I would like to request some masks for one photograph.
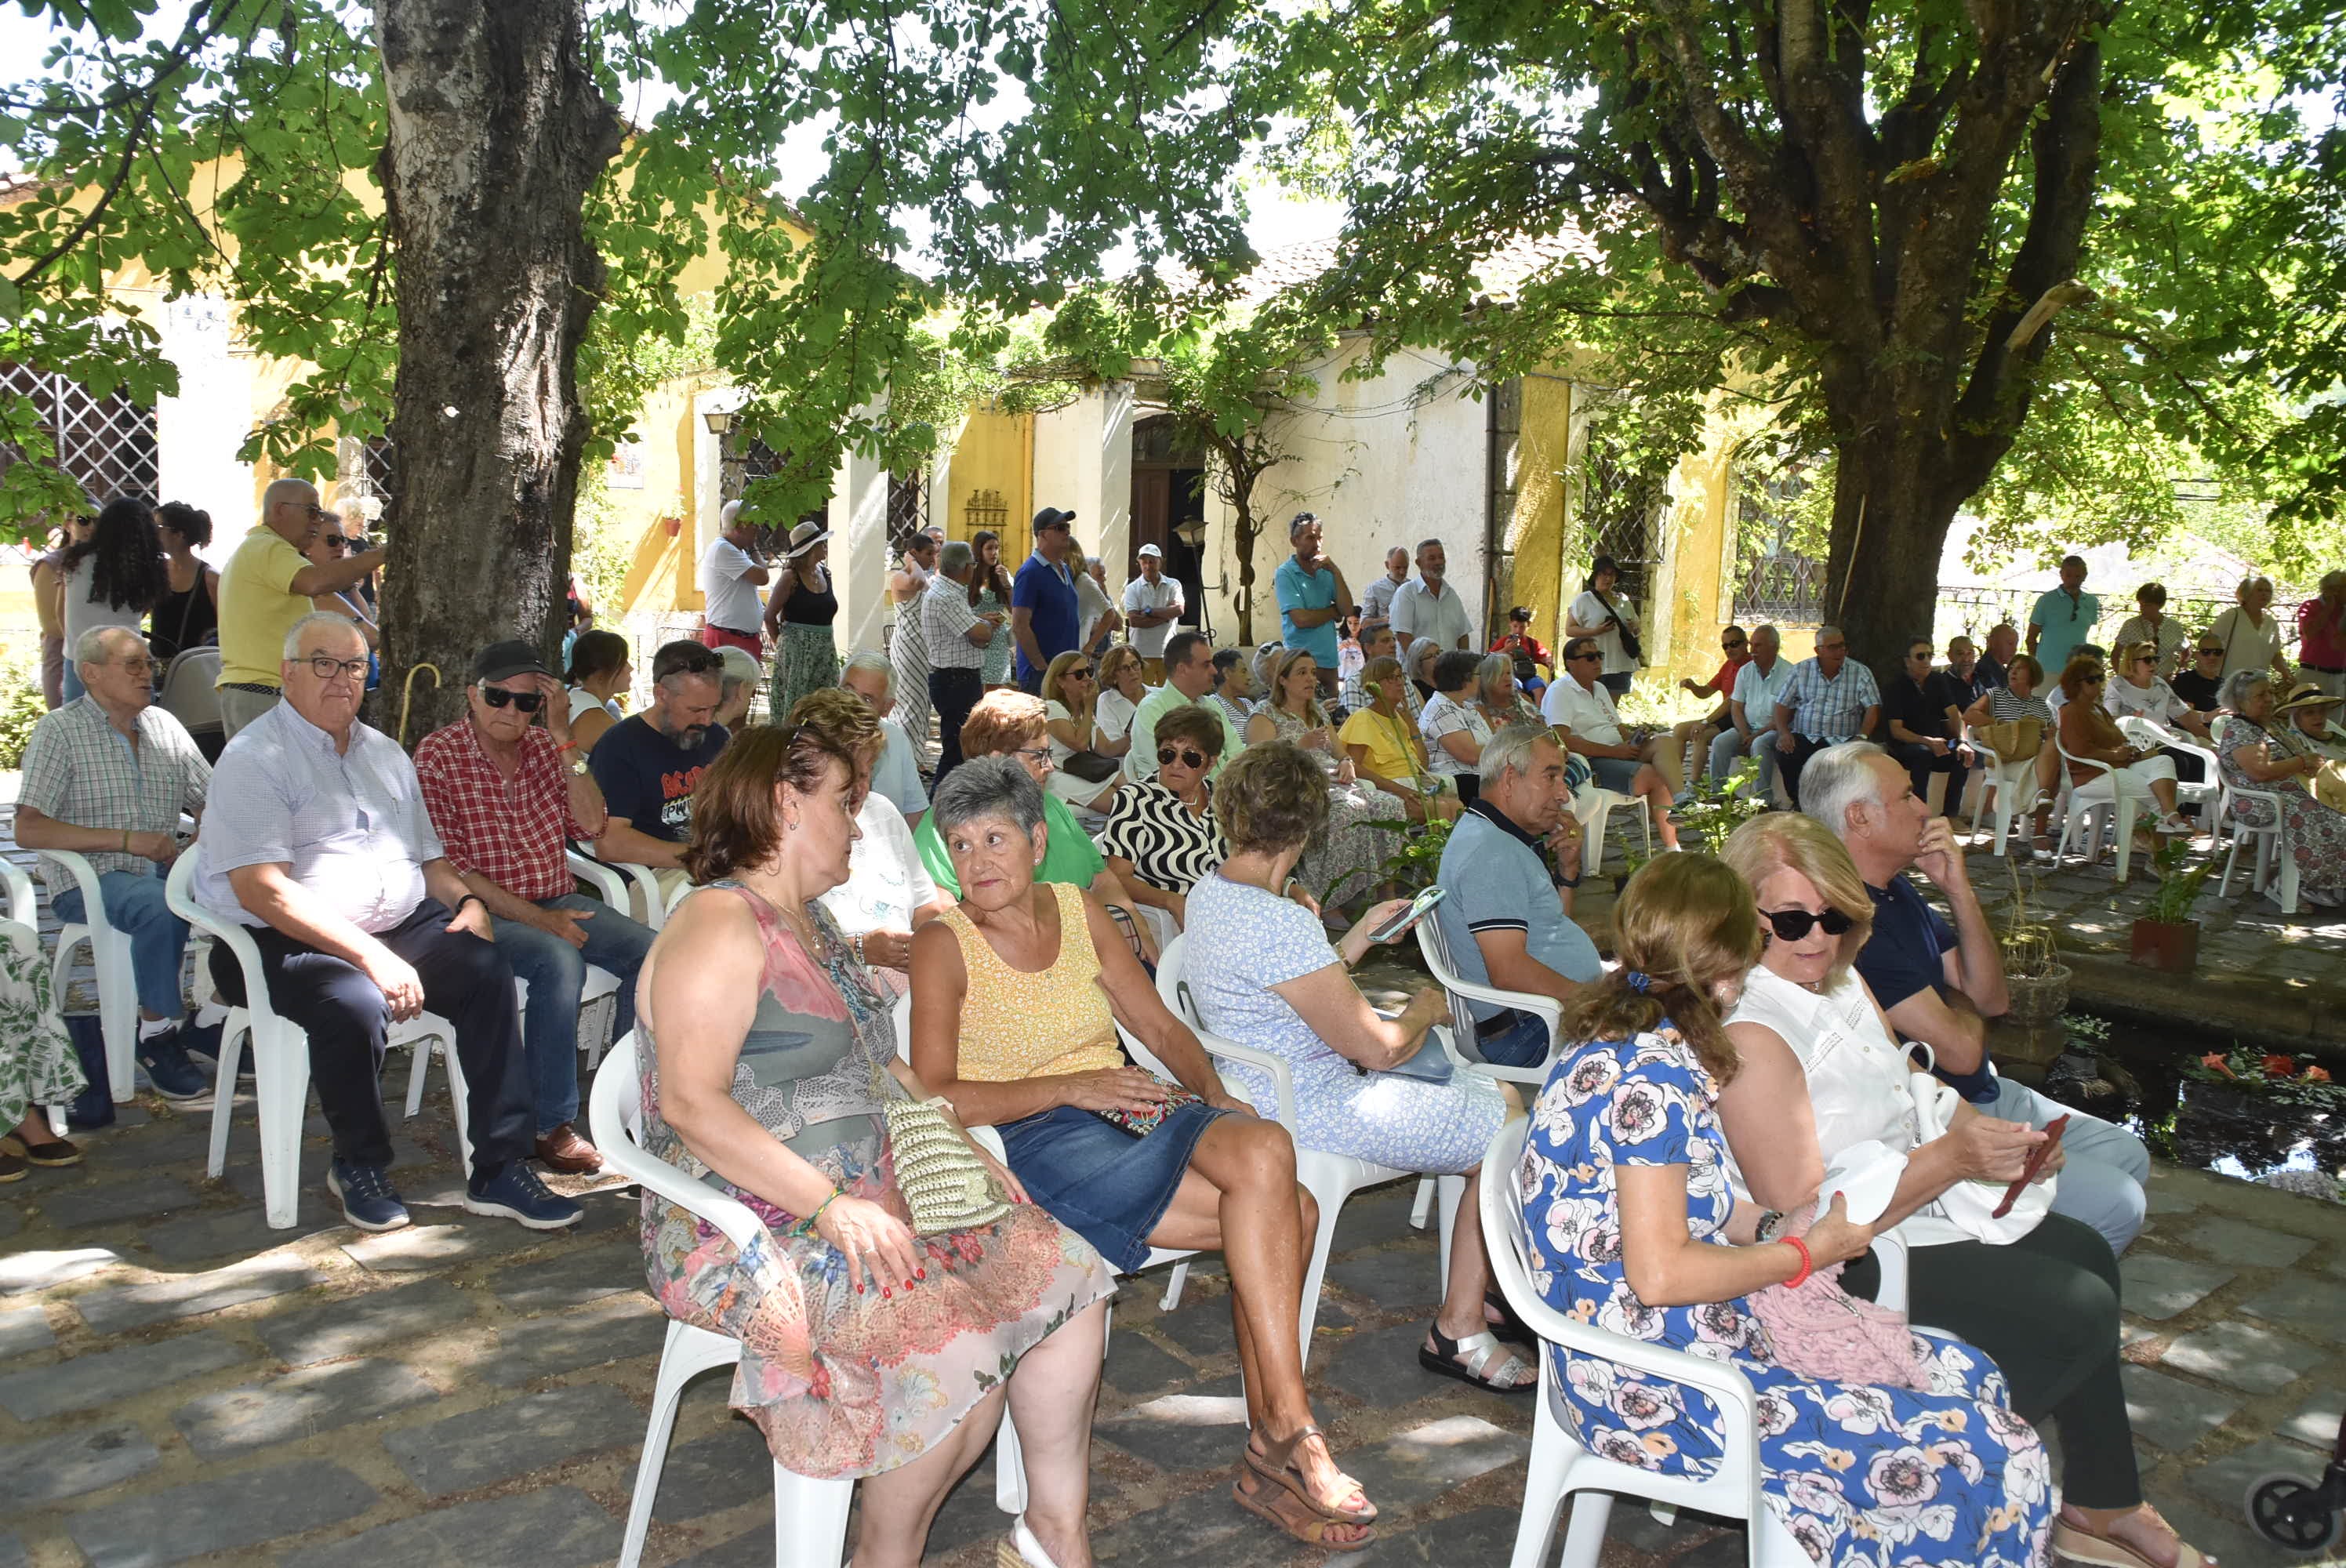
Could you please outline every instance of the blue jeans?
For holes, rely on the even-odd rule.
[[[1752,788],[1760,799],[1771,799],[1777,767],[1776,738],[1771,728],[1758,729],[1747,744],[1740,732],[1730,726],[1711,741],[1708,764],[1711,777],[1723,780],[1731,772],[1737,761],[1746,755],[1759,759],[1759,771]]]
[[[1461,1032],[1459,1042],[1468,1055],[1478,1055],[1486,1063],[1515,1067],[1537,1067],[1546,1061],[1551,1045],[1550,1032],[1545,1021],[1536,1013],[1510,1009],[1515,1022],[1496,1033],[1478,1037],[1474,1031]]]
[[[87,687],[78,675],[77,661],[71,657],[72,651],[69,647],[63,669],[61,691],[62,704],[74,702],[87,694]]]
[[[1998,1075],[1995,1101],[1979,1107],[1985,1115],[2039,1127],[2063,1113],[2071,1118],[2062,1138],[2066,1159],[2055,1186],[2053,1210],[2088,1225],[2105,1236],[2114,1256],[2122,1257],[2145,1223],[2149,1156],[2142,1141],[2126,1129],[2049,1100],[2012,1078]]]
[[[158,867],[150,873],[109,871],[100,873],[99,883],[107,925],[129,937],[137,993],[140,1007],[158,1019],[177,1018],[185,1012],[181,983],[183,955],[189,932],[186,922],[168,910],[163,869]],[[52,891],[52,907],[62,922],[79,922],[84,917],[84,899],[78,886]]]
[[[581,993],[590,963],[619,977],[614,1039],[633,1029],[636,979],[657,933],[597,900],[576,893],[539,902],[540,909],[592,912],[593,918],[580,922],[586,938],[583,948],[531,926],[500,917],[493,917],[494,942],[515,978],[528,983],[527,1003],[521,1022],[539,1135],[577,1119],[579,1096],[576,1058]]]

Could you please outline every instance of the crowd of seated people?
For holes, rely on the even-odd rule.
[[[2076,581],[2019,633],[1913,644],[1886,692],[1830,626],[1796,664],[1771,626],[1727,628],[1703,719],[1641,731],[1617,707],[1638,623],[1610,562],[1598,562],[1554,666],[1521,613],[1488,652],[1454,632],[1438,540],[1388,565],[1390,620],[1354,612],[1307,515],[1281,574],[1282,641],[1243,650],[1177,628],[1159,637],[1161,684],[1130,645],[1029,654],[992,566],[949,545],[900,601],[923,627],[922,695],[952,727],[932,792],[920,737],[896,721],[900,659],[868,652],[760,725],[758,656],[735,643],[660,646],[638,713],[627,638],[583,630],[559,679],[529,641],[494,642],[473,657],[464,716],[403,752],[359,718],[372,646],[352,606],[295,618],[275,678],[212,769],[150,697],[152,661],[132,630],[97,626],[74,645],[76,701],[44,719],[28,754],[19,841],[89,856],[138,961],[141,1068],[164,1095],[208,1093],[178,974],[189,932],[161,903],[161,871],[192,851],[198,902],[251,931],[274,1005],[304,1030],[334,1149],[326,1183],[352,1225],[405,1225],[379,1081],[391,1024],[430,1011],[465,1070],[468,1208],[542,1229],[576,1224],[580,1206],[537,1176],[594,1176],[603,1156],[580,1133],[576,1036],[590,970],[617,981],[613,1035],[637,1037],[648,1151],[751,1207],[772,1245],[749,1257],[685,1208],[646,1197],[648,1283],[670,1315],[743,1341],[734,1398],[790,1470],[866,1481],[857,1560],[907,1563],[1006,1406],[1021,1434],[1030,1501],[1002,1559],[1038,1568],[1086,1563],[1090,1428],[1113,1279],[1160,1250],[1222,1252],[1250,1420],[1234,1452],[1233,1503],[1303,1543],[1350,1551],[1373,1541],[1377,1505],[1319,1428],[1295,1332],[1319,1207],[1296,1179],[1300,1149],[1467,1183],[1422,1367],[1504,1394],[1535,1389],[1537,1359],[1509,1352],[1473,1197],[1493,1135],[1530,1097],[1478,1063],[1539,1083],[1521,1177],[1535,1286],[1553,1306],[1605,1329],[1729,1359],[1760,1391],[1762,1492],[1770,1512],[1821,1561],[1894,1535],[1906,1561],[2198,1562],[2141,1498],[2119,1376],[2117,1261],[2145,1222],[2143,1144],[1995,1073],[1985,1030],[2009,996],[1952,823],[1978,769],[2027,761],[2048,809],[2063,782],[2141,793],[2160,832],[2189,831],[2175,786],[2201,745],[2271,819],[2310,902],[2346,902],[2346,817],[2312,788],[2341,746],[2335,693],[2177,630],[2150,589],[2107,660]],[[1583,847],[1574,803],[1590,782],[1642,799],[1666,847],[1688,757],[1716,775],[1755,757],[1800,809],[1757,817],[1711,857],[1659,855],[1625,884],[1613,912],[1614,969],[1572,916]],[[1352,978],[1395,901],[1378,886],[1395,848],[1446,823],[1434,921],[1459,974],[1522,999],[1461,1010],[1433,985],[1381,1012]],[[1875,1291],[1878,1237],[1894,1226],[1907,1251],[1905,1320],[1943,1332],[1835,1369],[1765,1354],[1772,1316],[1802,1290]],[[1683,1472],[1717,1455],[1717,1419],[1694,1393],[1668,1407],[1582,1359],[1556,1384],[1582,1441],[1608,1458]],[[999,1137],[968,1145],[1007,1211],[963,1230],[923,1236],[888,1149],[890,1108],[911,1104]],[[36,1107],[83,1087],[71,1046],[47,1035],[0,1044],[0,1181],[79,1157]],[[1983,1235],[1951,1194],[2014,1177],[2066,1113],[2049,1191],[2010,1235]],[[1262,1069],[1215,1063],[1151,978],[1172,932],[1199,1025],[1281,1059],[1293,1089],[1292,1140]],[[1872,1139],[1905,1162],[1888,1211],[1863,1223],[1816,1200],[1831,1160]],[[660,906],[614,909],[578,890],[571,852],[650,870]],[[982,690],[990,633],[1015,625],[1021,684]],[[210,976],[223,1002],[244,1000],[242,970],[216,945]],[[1950,1530],[1903,1524],[1926,1483]],[[2062,1432],[2061,1492],[2032,1422]],[[1921,1429],[1942,1434],[1918,1462],[1898,1446]],[[2241,636],[2270,624],[2244,589]],[[2066,656],[2051,703],[2041,653]]]

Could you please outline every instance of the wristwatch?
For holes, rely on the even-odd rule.
[[[588,760],[583,756],[573,758],[568,764],[568,769],[574,776],[585,777],[589,771]]]

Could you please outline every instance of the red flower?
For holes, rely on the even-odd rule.
[[[2222,1054],[2218,1053],[2210,1053],[2203,1055],[2199,1060],[2202,1065],[2229,1078],[2237,1077]]]
[[[2262,1059],[2262,1070],[2267,1075],[2278,1077],[2290,1077],[2296,1074],[2298,1068],[2296,1061],[2291,1056],[2278,1054],[2267,1054]]]
[[[2332,1081],[2331,1074],[2321,1066],[2316,1064],[2307,1066],[2302,1075],[2303,1079],[2308,1082],[2327,1084]]]

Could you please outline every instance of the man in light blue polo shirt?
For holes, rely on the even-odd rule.
[[[1323,694],[1333,695],[1339,667],[1339,623],[1351,601],[1348,589],[1333,563],[1321,554],[1321,527],[1314,514],[1301,511],[1290,522],[1291,555],[1280,565],[1273,578],[1285,647],[1308,651],[1314,657]]]
[[[1465,980],[1566,1001],[1603,972],[1596,946],[1566,912],[1561,891],[1579,881],[1578,826],[1570,812],[1565,755],[1545,726],[1516,722],[1502,728],[1482,749],[1480,792],[1450,835],[1437,876],[1446,896],[1434,911],[1457,971]],[[1536,1013],[1478,1003],[1474,1004],[1473,1046],[1485,1061],[1513,1066],[1537,1066],[1546,1060],[1552,1045],[1545,1022]],[[1542,844],[1556,836],[1563,871],[1552,870]]]
[[[1714,778],[1726,779],[1739,759],[1748,756],[1759,759],[1759,771],[1754,789],[1760,799],[1770,798],[1777,771],[1776,733],[1773,725],[1775,709],[1796,667],[1780,657],[1780,635],[1773,625],[1761,625],[1749,635],[1750,658],[1738,673],[1729,700],[1730,725],[1711,742],[1708,769]]]
[[[2041,596],[2031,611],[2026,634],[2027,651],[2037,659],[2046,672],[2046,685],[2057,679],[2076,647],[2091,640],[2101,608],[2098,597],[2081,591],[2088,569],[2082,558],[2070,555],[2060,563],[2060,585]]]

